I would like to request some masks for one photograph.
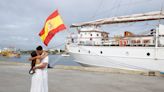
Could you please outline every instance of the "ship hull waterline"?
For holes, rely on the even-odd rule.
[[[132,69],[139,70],[156,71],[160,71],[164,72],[164,48],[162,47],[157,48],[153,47],[112,47],[90,46],[69,46],[68,49],[69,47],[68,51],[73,59],[78,63],[82,64],[83,65],[91,66],[106,67],[116,68],[123,69]]]

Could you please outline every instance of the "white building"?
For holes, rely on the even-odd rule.
[[[103,32],[97,29],[92,29],[88,30],[87,28],[87,30],[83,29],[81,29],[78,35],[78,39],[79,37],[78,42],[78,43],[84,45],[101,45],[107,41],[108,41],[108,33],[107,32]]]

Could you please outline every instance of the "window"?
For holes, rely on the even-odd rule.
[[[91,53],[89,50],[88,53]]]
[[[150,40],[144,40],[143,43],[150,43]]]
[[[99,34],[96,35],[99,36]]]
[[[136,40],[132,40],[131,43],[136,43]]]
[[[147,56],[150,56],[150,53],[148,51]]]
[[[155,40],[153,40],[153,43],[155,43]]]
[[[101,52],[100,50],[100,54],[103,54],[102,50]]]
[[[92,38],[90,38],[90,41],[92,41]]]
[[[92,34],[89,35],[92,36]]]
[[[140,43],[140,39],[139,41],[138,39],[136,43]]]

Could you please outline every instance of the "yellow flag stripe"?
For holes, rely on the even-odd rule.
[[[56,28],[62,24],[63,24],[63,22],[60,16],[59,15],[55,17],[56,18],[51,19],[46,22],[44,30],[44,34],[40,37],[43,42],[45,41],[43,40],[45,40],[47,36],[50,31]]]

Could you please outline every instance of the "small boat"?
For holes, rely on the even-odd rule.
[[[0,54],[2,55],[2,56],[10,58],[15,57],[16,58],[20,58],[21,56],[20,52],[14,50],[10,48],[5,48],[3,51],[2,50]]]
[[[67,53],[64,53],[60,55],[64,57],[68,57],[71,56]]]

